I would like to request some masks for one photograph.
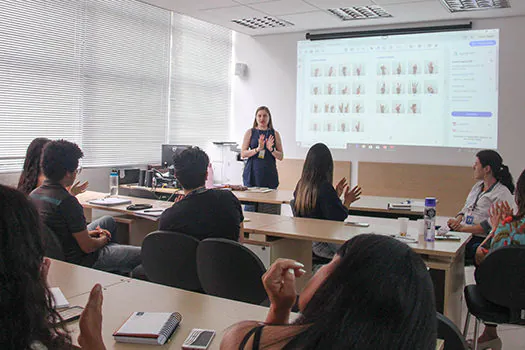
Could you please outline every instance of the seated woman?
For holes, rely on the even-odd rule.
[[[348,209],[352,202],[358,200],[361,193],[361,187],[355,186],[352,190],[348,187],[346,177],[340,180],[335,189],[332,184],[333,182],[333,161],[331,153],[327,146],[321,143],[317,143],[309,149],[303,168],[301,177],[296,186],[294,193],[294,198],[292,206],[294,216],[339,221],[344,221],[348,215]],[[338,244],[319,242],[313,242],[313,249],[314,257],[320,260],[327,262],[332,258],[339,248]],[[344,192],[344,203],[339,199]]]
[[[28,195],[35,189],[43,184],[45,177],[41,170],[40,164],[44,146],[52,140],[45,138],[35,138],[30,144],[27,149],[22,172],[19,178],[17,189],[26,195]],[[76,196],[77,194],[85,192],[88,186],[88,182],[86,181],[81,184],[78,180],[68,189],[72,195]]]
[[[515,196],[515,200],[518,209],[515,214],[508,202],[501,202],[492,205],[490,212],[490,216],[491,224],[493,228],[491,232],[476,250],[476,261],[478,265],[483,261],[486,256],[495,250],[512,245],[525,245],[525,169],[521,174],[517,182]],[[497,332],[497,327],[494,325],[486,325],[484,331],[478,341],[479,349],[484,349],[488,348],[497,349],[501,349],[502,344]],[[476,280],[477,283],[483,283],[483,281]]]
[[[221,343],[221,349],[405,349],[434,349],[436,342],[436,314],[433,285],[429,274],[421,258],[407,245],[387,236],[362,234],[344,243],[329,264],[322,267],[312,278],[305,287],[299,298],[300,315],[293,323],[289,323],[290,310],[296,298],[295,279],[303,274],[302,265],[292,260],[278,259],[263,276],[263,283],[269,297],[271,304],[265,323],[253,321],[244,321],[234,325],[227,331]]]
[[[465,253],[465,257],[468,261],[473,259],[477,248],[491,230],[489,219],[489,210],[492,204],[505,201],[512,202],[512,195],[514,192],[514,186],[512,177],[507,166],[503,164],[502,157],[496,152],[492,150],[484,150],[477,153],[473,167],[474,171],[474,178],[479,181],[472,188],[467,198],[463,209],[458,213],[456,217],[448,220],[448,225],[451,230],[462,232],[468,232],[473,234],[472,239],[467,244]]]
[[[40,221],[36,210],[22,192],[0,185],[0,282],[2,286],[0,290],[0,336],[2,349],[74,349],[69,335],[60,323],[61,318],[52,306],[52,295],[47,287],[47,275],[50,265],[50,260],[43,257],[43,247],[40,238]],[[102,298],[102,288],[98,283],[92,290],[87,304],[81,317],[79,343],[83,348],[97,350],[105,349],[102,339],[101,330],[102,318],[101,314]]]

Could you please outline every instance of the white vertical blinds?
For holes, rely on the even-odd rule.
[[[0,1],[0,171],[20,169],[28,144],[36,137],[65,138],[76,142],[80,141],[80,58],[77,44],[82,14],[81,2],[65,0],[45,1],[12,1]]]
[[[170,111],[169,144],[189,144],[205,147],[208,142],[228,140],[229,128],[231,80],[232,40],[232,31],[189,17],[172,13],[172,53]]]
[[[112,166],[159,162],[161,143],[184,143],[204,146],[205,141],[227,140],[229,129],[232,31],[133,0],[6,0],[0,2],[0,171],[20,170],[27,147],[34,137],[63,138],[77,143],[84,149],[84,166]]]
[[[83,165],[116,165],[137,164],[155,161],[160,163],[161,144],[165,142],[165,133],[168,115],[168,103],[170,44],[170,12],[134,0],[120,1],[87,1],[82,85],[83,107],[82,148],[86,156]]]

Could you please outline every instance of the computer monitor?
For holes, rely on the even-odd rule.
[[[190,147],[192,146],[188,145],[175,145],[163,144],[162,146],[161,161],[163,168],[167,168],[173,165],[173,156],[177,154]]]

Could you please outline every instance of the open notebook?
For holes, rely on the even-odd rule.
[[[168,340],[180,323],[182,319],[181,313],[176,312],[172,313],[150,312],[134,312],[124,323],[120,328],[113,333],[114,338],[118,342],[137,343],[144,344],[163,345]]]

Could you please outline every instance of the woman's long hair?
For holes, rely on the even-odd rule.
[[[18,190],[27,195],[28,195],[37,187],[38,181],[39,176],[41,172],[40,167],[40,161],[43,148],[50,140],[46,138],[35,138],[30,144],[26,152],[26,154],[22,172],[20,176],[19,181],[17,188]]]
[[[333,161],[331,153],[327,146],[322,143],[317,143],[309,149],[303,168],[301,177],[296,186],[295,191],[294,213],[298,216],[307,216],[315,209],[320,187],[323,182],[333,183]]]
[[[306,306],[296,324],[304,326],[304,330],[298,334],[286,345],[285,349],[411,349],[418,350],[435,349],[437,330],[436,314],[433,285],[429,274],[421,258],[407,245],[387,236],[368,234],[362,234],[346,242],[337,253],[340,257],[339,263],[315,293]]]
[[[518,206],[517,212],[514,218],[515,220],[519,220],[523,218],[525,215],[525,171],[524,169],[519,177],[516,184],[516,189],[515,196],[516,202],[517,208]]]
[[[256,109],[255,116],[252,128],[257,128],[258,125],[257,120],[257,116],[258,112],[262,110],[266,112],[268,114],[269,118],[268,125],[268,129],[273,130],[273,126],[271,113],[268,107],[264,106],[261,106]]]
[[[40,233],[41,227],[38,213],[23,193],[0,184],[0,336],[0,348],[5,349],[17,349],[26,350],[35,342],[39,341],[50,349],[71,349],[71,339],[65,330],[56,325],[62,320],[51,305],[52,296],[41,276],[41,267],[44,251]]]
[[[490,165],[493,176],[500,182],[509,189],[510,193],[514,193],[515,187],[513,183],[513,179],[511,174],[510,174],[508,166],[504,165],[502,158],[496,151],[492,150],[483,150],[475,154],[483,167]]]

